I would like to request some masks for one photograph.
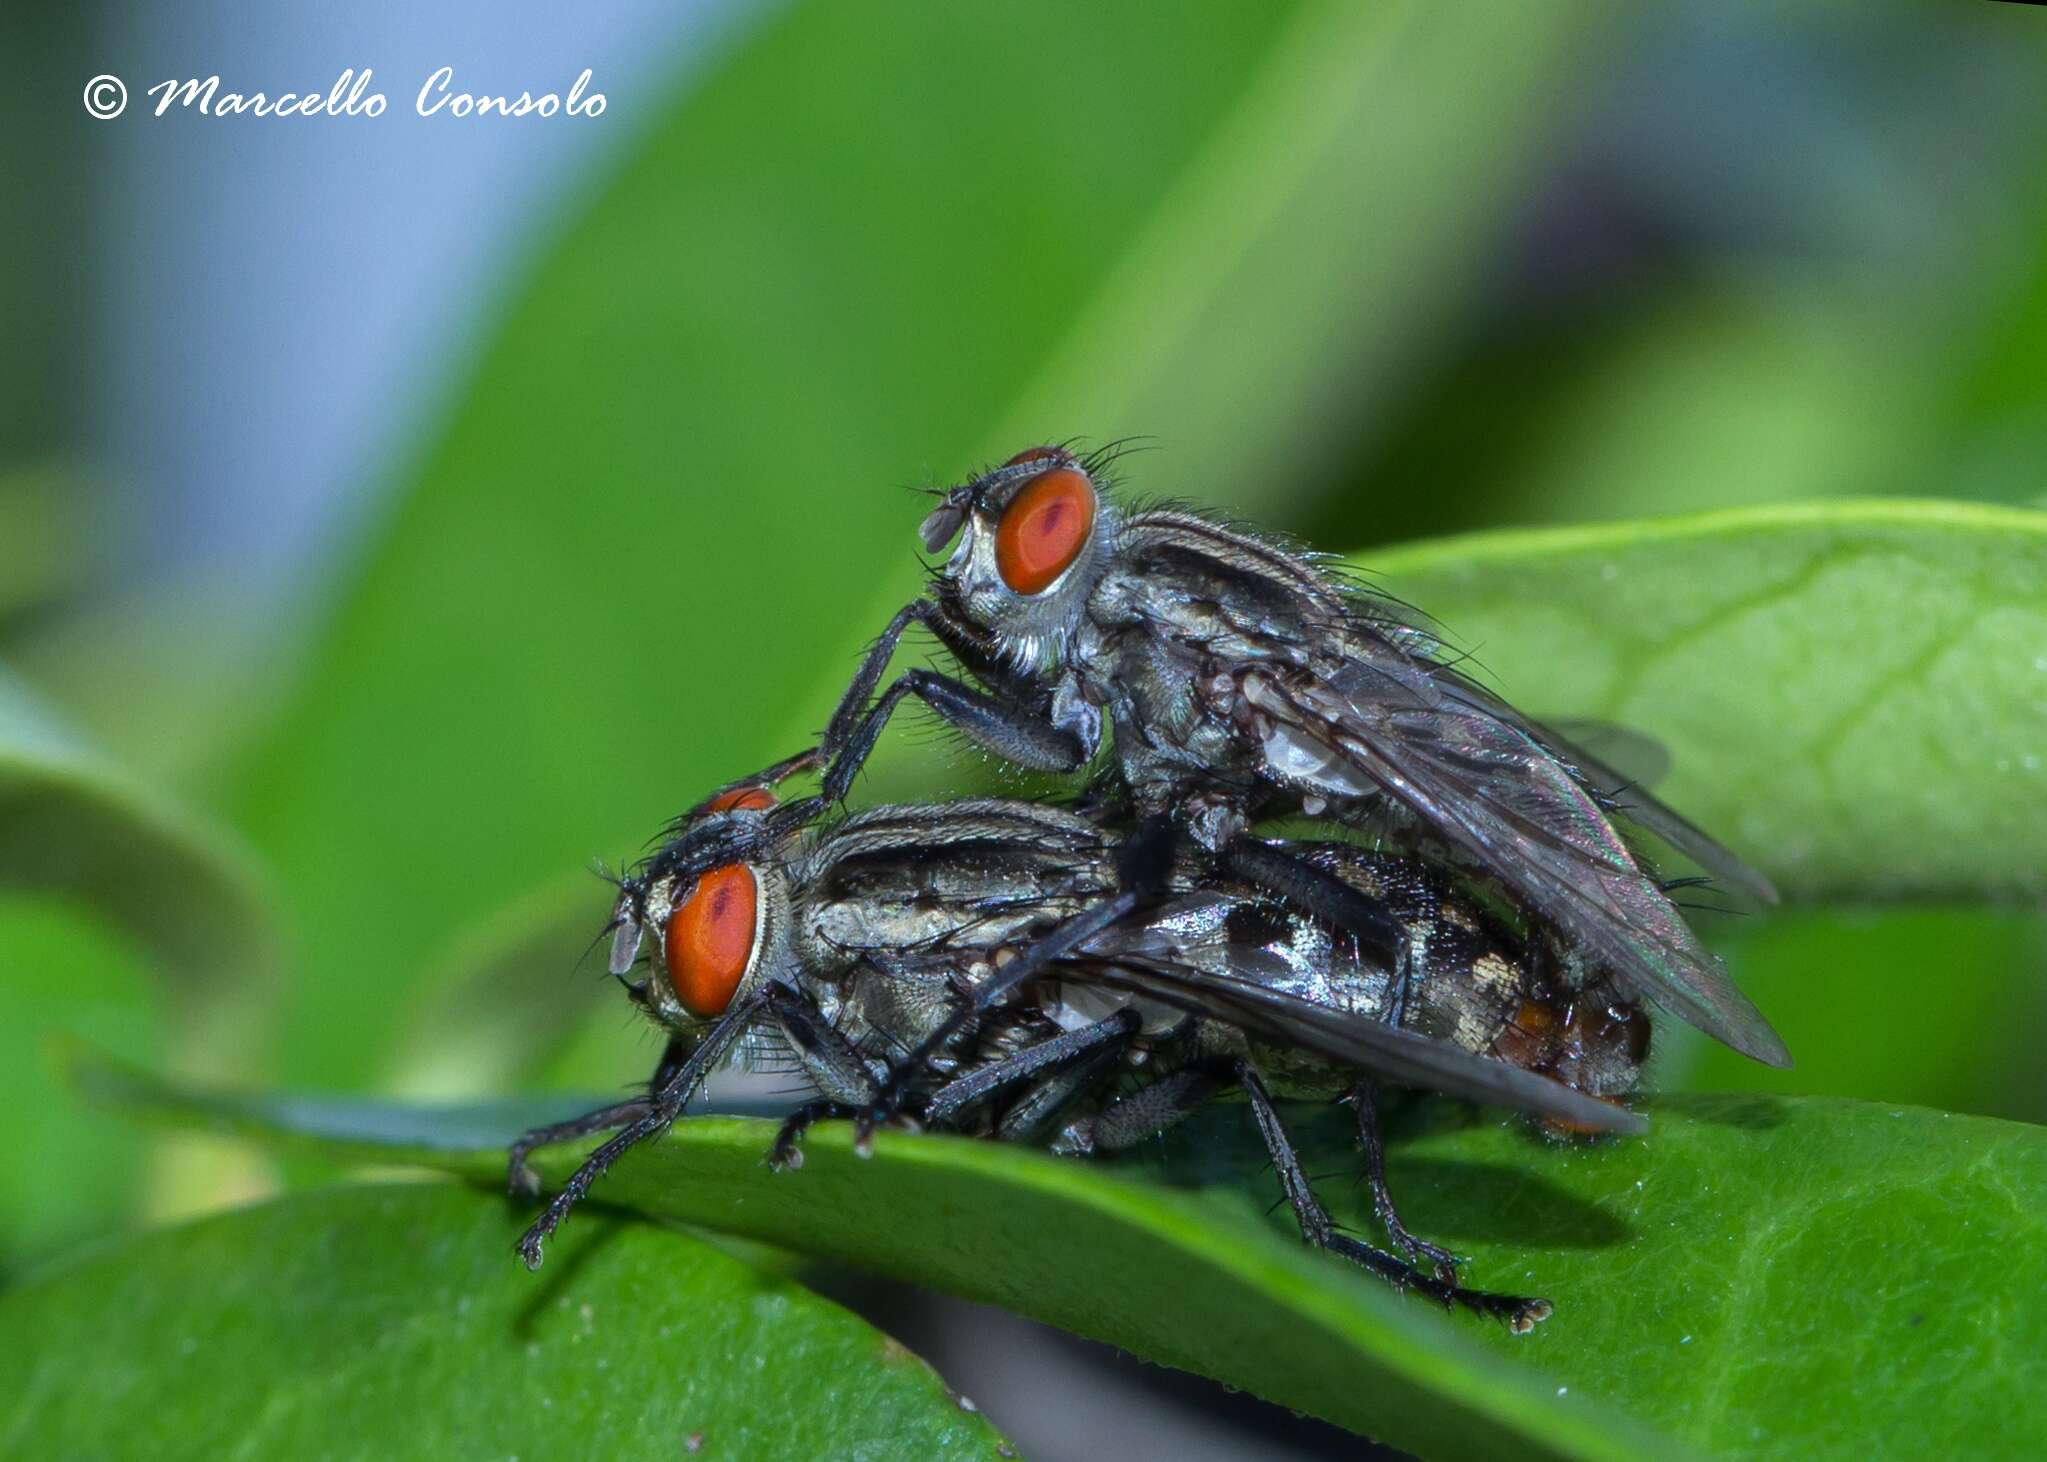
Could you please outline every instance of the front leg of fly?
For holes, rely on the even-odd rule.
[[[1045,706],[1032,699],[992,695],[960,681],[922,668],[909,670],[889,686],[845,737],[824,778],[823,794],[829,801],[843,800],[895,709],[906,696],[915,696],[974,745],[1005,761],[1029,770],[1062,773],[1078,772],[1090,760],[1099,743],[1099,718],[1088,715],[1089,708]]]

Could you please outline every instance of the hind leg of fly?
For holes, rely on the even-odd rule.
[[[1402,1290],[1415,1290],[1448,1305],[1458,1305],[1505,1320],[1516,1333],[1525,1333],[1551,1312],[1549,1301],[1468,1289],[1426,1273],[1402,1259],[1340,1232],[1314,1192],[1298,1155],[1286,1133],[1260,1076],[1248,1062],[1239,1062],[1236,1073],[1287,1199],[1293,1207],[1304,1242],[1346,1257]]]
[[[1306,913],[1355,934],[1363,948],[1381,960],[1395,978],[1397,1001],[1404,998],[1408,976],[1410,944],[1408,927],[1381,903],[1297,854],[1249,834],[1240,833],[1225,840],[1216,856],[1230,871]],[[1189,841],[1200,842],[1176,816],[1155,809],[1139,818],[1118,845],[1117,866],[1120,885],[1149,895],[1166,889],[1179,854]]]
[[[1231,870],[1303,911],[1356,935],[1365,949],[1380,959],[1404,990],[1408,972],[1410,944],[1408,927],[1381,903],[1299,855],[1252,836],[1242,834],[1224,845],[1219,856]]]
[[[1374,1210],[1393,1246],[1414,1262],[1427,1262],[1438,1278],[1454,1284],[1459,1266],[1454,1253],[1412,1235],[1401,1221],[1386,1181],[1384,1145],[1376,1107],[1376,1084],[1360,1080],[1346,1098],[1354,1107],[1366,1168],[1366,1178],[1373,1198]]]

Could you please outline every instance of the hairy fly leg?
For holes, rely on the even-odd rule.
[[[899,702],[906,696],[916,696],[976,746],[1008,762],[1038,772],[1074,772],[1085,766],[1095,749],[1089,737],[1076,730],[1062,728],[1028,702],[1015,702],[987,694],[958,680],[920,668],[907,671],[882,693],[839,747],[823,781],[823,794],[832,801],[843,799]]]
[[[1392,976],[1396,992],[1404,992],[1409,973],[1411,947],[1408,927],[1378,902],[1295,853],[1248,835],[1239,835],[1223,847],[1221,857],[1232,871],[1306,912],[1357,936],[1364,950],[1381,959]]]
[[[1081,1155],[1128,1150],[1166,1131],[1204,1106],[1229,1081],[1227,1077],[1204,1066],[1190,1066],[1161,1077],[1122,1097],[1094,1116],[1069,1124],[1054,1147],[1058,1152]]]
[[[1476,1312],[1504,1319],[1516,1333],[1526,1333],[1551,1312],[1549,1301],[1468,1289],[1423,1272],[1396,1256],[1340,1232],[1316,1195],[1259,1074],[1249,1062],[1239,1062],[1235,1071],[1287,1198],[1293,1208],[1305,1242],[1352,1260],[1402,1290],[1413,1289],[1447,1305],[1462,1305]]]
[[[1138,906],[1138,895],[1125,892],[1061,921],[1032,941],[965,1000],[905,1058],[897,1064],[872,1105],[858,1116],[858,1143],[864,1152],[874,1127],[889,1120],[900,1110],[911,1083],[924,1073],[930,1058],[1002,997],[1128,915]]]
[[[1055,1069],[1030,1084],[1002,1112],[995,1126],[995,1138],[1005,1141],[1035,1141],[1078,1099],[1098,1087],[1117,1070],[1129,1047],[1113,1043],[1101,1045],[1075,1061]]]
[[[537,1221],[528,1228],[518,1241],[518,1251],[529,1269],[541,1267],[544,1244],[598,1179],[631,1148],[662,1133],[674,1123],[709,1073],[716,1068],[760,1017],[764,1001],[758,997],[732,1009],[714,1025],[671,1077],[650,1094],[645,1113],[629,1122],[617,1135],[594,1151],[568,1180]]]
[[[914,695],[978,747],[1017,765],[1042,772],[1073,772],[1088,763],[1099,744],[1099,718],[1088,707],[1072,706],[1063,714],[1041,706],[1044,696],[1007,667],[997,650],[930,600],[918,599],[898,611],[868,651],[828,724],[819,752],[828,761],[822,791],[828,801],[843,800],[901,699]],[[903,634],[913,622],[929,629],[964,668],[991,689],[982,691],[958,679],[922,669],[908,670],[875,699],[875,692]]]
[[[1376,1105],[1376,1084],[1368,1080],[1358,1082],[1345,1099],[1353,1106],[1376,1216],[1386,1231],[1389,1241],[1412,1262],[1427,1262],[1440,1280],[1455,1284],[1459,1266],[1456,1256],[1446,1249],[1415,1237],[1400,1219],[1386,1179],[1384,1142]]]
[[[689,1055],[686,1044],[672,1037],[648,1086],[647,1094],[561,1122],[532,1129],[523,1134],[510,1148],[508,1166],[508,1190],[513,1197],[534,1197],[539,1193],[540,1180],[526,1160],[535,1148],[627,1126],[649,1114],[654,1109],[655,1095],[669,1083],[685,1063]]]
[[[1142,1022],[1135,1011],[1124,1009],[1088,1026],[1049,1037],[975,1069],[946,1083],[934,1093],[920,1115],[932,1126],[950,1125],[965,1109],[1038,1074],[1096,1052],[1119,1056],[1134,1038]]]
[[[776,1171],[792,1171],[802,1166],[801,1138],[817,1121],[854,1115],[877,1098],[881,1083],[844,1034],[829,1022],[809,995],[779,984],[770,986],[766,995],[768,1012],[812,1083],[820,1090],[820,1098],[802,1105],[785,1120],[767,1156],[768,1165]]]
[[[655,1109],[653,1097],[642,1096],[599,1109],[575,1118],[527,1131],[511,1146],[508,1167],[508,1191],[513,1198],[536,1198],[540,1190],[540,1178],[526,1160],[534,1149],[605,1131],[615,1130],[641,1120]]]

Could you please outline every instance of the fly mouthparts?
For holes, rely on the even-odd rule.
[[[942,551],[958,532],[964,519],[964,509],[949,498],[927,516],[919,528],[920,538],[926,552],[935,553]]]
[[[613,922],[614,930],[607,967],[613,977],[624,978],[636,961],[642,936],[643,926],[637,911],[632,905],[632,894],[629,890],[622,894]]]

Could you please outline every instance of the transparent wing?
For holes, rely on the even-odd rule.
[[[1640,1133],[1648,1126],[1641,1116],[1526,1070],[1349,1012],[1307,1001],[1258,981],[1167,962],[1119,958],[1074,960],[1060,965],[1060,978],[1141,994],[1173,1007],[1306,1050],[1342,1066],[1372,1073],[1391,1082],[1603,1130]]]
[[[1648,791],[1670,770],[1669,751],[1646,733],[1604,722],[1559,719],[1528,723],[1529,729],[1548,749],[1575,766],[1585,778],[1608,789],[1622,789],[1615,799],[1622,814],[1691,860],[1719,882],[1770,906],[1779,902],[1779,893],[1764,875]]]
[[[1660,886],[1640,868],[1596,798],[1522,719],[1461,677],[1389,653],[1382,663],[1355,661],[1329,679],[1295,675],[1252,676],[1244,691],[1267,721],[1266,754],[1276,776],[1298,786],[1344,795],[1384,794],[1411,813],[1423,827],[1463,851],[1598,960],[1658,1003],[1733,1047],[1769,1065],[1789,1065],[1789,1054],[1773,1030],[1695,937]]]

